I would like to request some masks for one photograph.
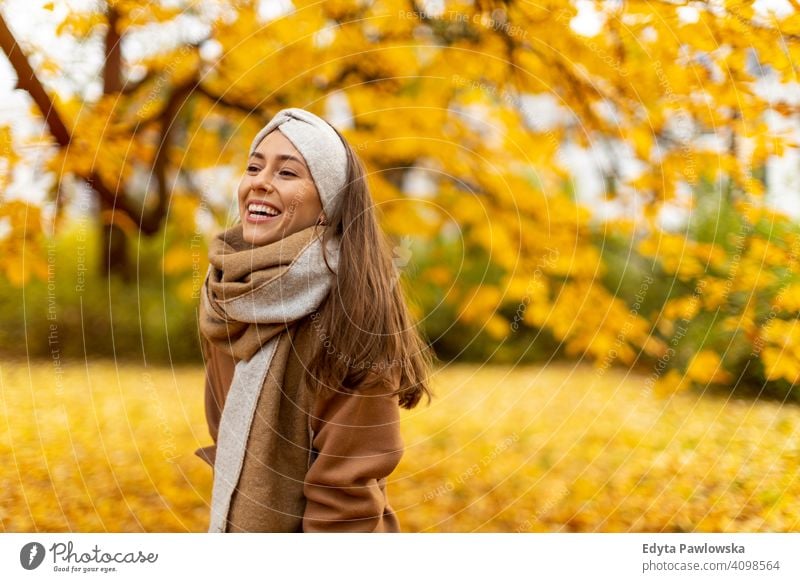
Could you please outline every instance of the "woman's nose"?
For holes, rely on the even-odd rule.
[[[268,192],[273,190],[272,182],[269,176],[269,172],[265,169],[256,175],[253,181],[253,185],[258,189],[268,191]]]

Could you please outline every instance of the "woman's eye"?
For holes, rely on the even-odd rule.
[[[292,170],[287,169],[283,169],[278,172],[282,176],[286,176],[297,177],[297,174]],[[260,172],[261,168],[257,166],[253,165],[248,165],[246,172],[253,174]]]

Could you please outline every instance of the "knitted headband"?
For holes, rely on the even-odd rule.
[[[317,188],[324,211],[330,215],[336,208],[338,201],[338,194],[346,184],[347,176],[347,153],[344,145],[334,129],[323,119],[308,111],[298,108],[288,108],[279,111],[258,133],[252,143],[250,150],[251,155],[266,135],[278,127],[282,134],[289,139],[305,160]]]

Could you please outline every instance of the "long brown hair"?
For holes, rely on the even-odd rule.
[[[307,381],[310,386],[326,386],[336,389],[355,390],[360,386],[383,382],[396,386],[400,406],[407,409],[415,408],[424,393],[430,403],[432,395],[428,377],[436,356],[418,331],[405,301],[397,270],[393,263],[389,243],[377,220],[363,165],[349,144],[337,130],[348,153],[348,178],[337,209],[326,217],[325,242],[332,236],[340,236],[340,248],[338,266],[329,296],[312,316],[319,343],[307,366]]]

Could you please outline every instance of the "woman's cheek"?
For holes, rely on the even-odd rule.
[[[240,182],[237,191],[237,196],[240,213],[243,211],[243,206],[246,195],[249,190],[249,187],[244,178]]]

